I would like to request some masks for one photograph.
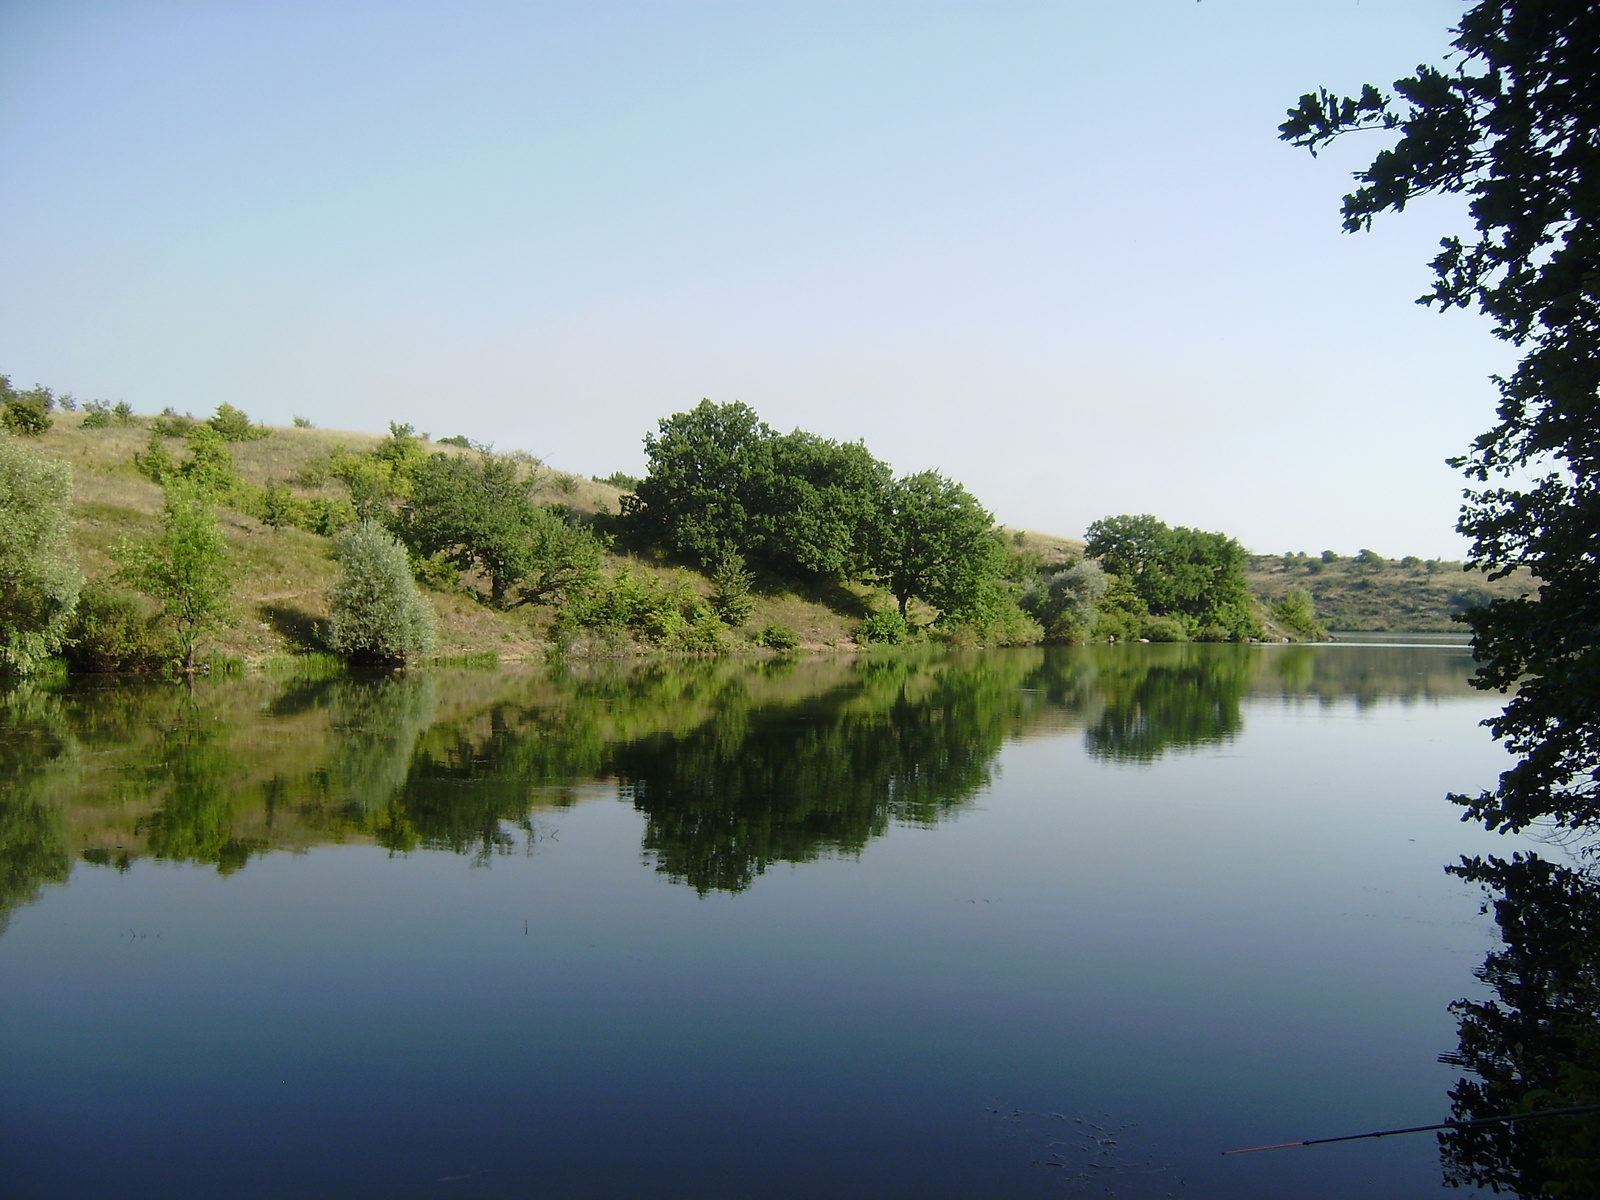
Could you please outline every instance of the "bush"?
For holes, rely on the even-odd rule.
[[[0,438],[0,673],[31,674],[60,646],[65,625],[77,601],[82,580],[72,557],[68,535],[72,489],[70,470],[65,464],[51,461],[18,443]]]
[[[1303,638],[1317,640],[1326,637],[1326,631],[1317,620],[1312,595],[1303,588],[1292,588],[1283,599],[1273,606],[1272,615],[1276,622],[1291,632]]]
[[[263,426],[251,424],[248,414],[227,403],[221,403],[207,423],[227,442],[240,442],[263,439],[271,435],[271,430]]]
[[[571,600],[558,619],[561,628],[583,627],[629,635],[639,641],[669,649],[704,651],[719,649],[722,644],[722,624],[708,601],[692,588],[686,576],[678,574],[670,584],[664,584],[656,577],[626,568]]]
[[[357,663],[368,665],[400,665],[432,651],[435,640],[435,620],[432,608],[417,591],[406,550],[374,520],[364,520],[340,538],[335,552],[341,571],[331,595],[330,648]]]
[[[719,559],[712,576],[715,588],[711,603],[718,615],[730,626],[739,626],[748,621],[754,610],[754,600],[751,594],[752,576],[745,568],[742,556],[730,553]]]
[[[10,400],[0,410],[0,426],[14,435],[32,437],[41,435],[51,427],[52,421],[45,406],[32,400],[18,397]]]
[[[173,657],[173,648],[158,626],[156,613],[136,596],[101,583],[86,586],[64,632],[63,655],[74,670],[93,673],[144,672],[156,670]]]
[[[1084,642],[1093,634],[1100,614],[1097,604],[1110,588],[1110,579],[1097,562],[1090,559],[1080,561],[1030,585],[1019,599],[1020,607],[1042,625],[1045,639],[1054,642],[1072,644]]]
[[[170,406],[165,408],[154,420],[151,425],[152,432],[161,437],[184,438],[197,421],[190,415],[180,415]]]
[[[1151,642],[1183,642],[1189,640],[1189,634],[1182,621],[1170,616],[1156,616],[1147,618],[1140,629],[1140,637]],[[1214,640],[1227,640],[1225,637]]]
[[[135,414],[132,408],[124,401],[119,401],[112,409],[112,415],[116,422],[124,425],[133,423]]]
[[[293,428],[306,429],[314,428],[313,423],[307,418],[296,414],[292,419]]]
[[[771,622],[764,626],[757,635],[758,644],[777,651],[791,651],[798,647],[799,639],[795,629],[777,622]]]
[[[233,586],[228,548],[218,524],[211,497],[188,481],[178,480],[166,486],[162,531],[156,537],[137,544],[122,543],[113,554],[119,562],[118,579],[161,603],[163,617],[172,623],[184,673],[195,671],[198,648],[209,634],[233,622],[231,596]]]
[[[84,416],[81,423],[82,429],[99,429],[108,428],[111,423],[111,413],[108,405],[103,402],[91,401],[84,405]]]
[[[862,622],[855,632],[854,639],[862,645],[871,644],[900,645],[907,641],[911,633],[909,625],[897,610],[891,609],[873,613]]]

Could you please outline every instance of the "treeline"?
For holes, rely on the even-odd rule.
[[[58,651],[82,669],[129,670],[168,660],[191,672],[202,644],[232,620],[233,567],[215,515],[221,505],[277,528],[296,527],[333,540],[339,571],[322,637],[328,649],[365,664],[404,664],[433,650],[433,609],[417,586],[460,590],[501,611],[533,604],[550,610],[557,642],[588,635],[688,652],[717,652],[736,636],[780,650],[796,646],[796,632],[779,624],[750,628],[756,595],[798,589],[859,612],[858,642],[1003,645],[1100,640],[1242,640],[1261,635],[1261,625],[1244,584],[1245,551],[1226,535],[1168,526],[1150,516],[1112,517],[1092,525],[1085,558],[1051,564],[997,527],[992,516],[964,486],[933,470],[898,477],[861,442],[839,442],[800,430],[780,435],[743,404],[702,404],[665,419],[644,439],[649,471],[622,498],[620,513],[596,516],[540,500],[543,464],[527,454],[500,454],[457,437],[434,443],[405,424],[365,451],[334,448],[301,467],[293,479],[247,483],[237,471],[232,446],[272,435],[229,404],[204,421],[169,410],[150,420],[104,405],[86,406],[85,429],[138,423],[150,436],[131,461],[166,497],[159,535],[115,547],[116,573],[85,588],[68,551],[68,470],[8,438],[0,449],[1,578],[6,586],[0,661],[10,672],[29,671]],[[21,438],[43,433],[63,399],[42,388],[18,393],[5,384],[3,413],[28,412],[5,426]],[[626,552],[676,573],[607,565],[607,552]],[[1286,603],[1279,623],[1311,633],[1315,616]]]

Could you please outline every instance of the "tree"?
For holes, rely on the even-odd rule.
[[[77,601],[82,580],[73,560],[68,538],[72,484],[69,466],[49,460],[9,438],[0,437],[0,672],[28,673],[60,646],[63,631]]]
[[[1183,527],[1170,528],[1151,515],[1106,517],[1089,526],[1086,553],[1114,575],[1127,579],[1153,617],[1178,619],[1187,635],[1207,640],[1245,640],[1260,633],[1243,573],[1249,558],[1241,545],[1227,535]]]
[[[441,555],[462,570],[478,569],[489,579],[491,602],[497,606],[517,605],[570,595],[591,585],[598,576],[602,547],[590,531],[531,499],[535,479],[520,475],[515,460],[483,452],[475,456],[444,454],[428,456],[410,475],[410,499],[395,517],[395,529],[402,542],[421,559]]]
[[[876,525],[871,565],[877,577],[896,599],[901,617],[905,617],[910,600],[919,599],[940,610],[940,619],[952,623],[980,623],[990,615],[997,599],[997,584],[1004,565],[1005,551],[995,533],[993,518],[964,487],[933,470],[899,479],[886,489],[881,514]]]
[[[710,567],[734,553],[788,578],[837,580],[858,576],[866,566],[872,532],[892,473],[860,443],[842,443],[800,430],[780,436],[742,403],[718,404],[705,399],[695,409],[661,420],[658,433],[644,439],[650,471],[621,506],[635,537]]]
[[[1099,617],[1098,601],[1107,593],[1109,578],[1098,562],[1087,558],[1036,582],[1021,597],[1021,606],[1040,623],[1048,640],[1056,642],[1081,643],[1091,635]]]
[[[336,652],[366,665],[400,665],[433,649],[435,638],[434,610],[416,587],[404,547],[378,523],[368,518],[340,536],[336,549],[340,573],[331,595],[330,647]]]
[[[265,426],[253,425],[245,412],[227,403],[221,403],[207,424],[228,442],[241,442],[261,439],[271,436],[271,430]]]
[[[622,512],[641,539],[709,565],[728,554],[747,551],[749,479],[767,473],[766,444],[776,435],[747,404],[715,404],[707,398],[688,413],[677,413],[658,422],[658,433],[644,437],[648,471],[633,495],[622,497]]]
[[[1466,195],[1473,233],[1443,238],[1430,292],[1418,301],[1445,309],[1477,307],[1492,319],[1495,334],[1523,352],[1515,372],[1498,380],[1497,421],[1455,463],[1473,482],[1457,528],[1472,538],[1470,563],[1499,578],[1526,566],[1540,582],[1536,594],[1494,601],[1467,612],[1481,688],[1516,691],[1489,727],[1518,759],[1492,792],[1455,799],[1492,828],[1519,829],[1544,817],[1574,827],[1600,819],[1600,557],[1600,334],[1600,228],[1596,225],[1600,170],[1594,131],[1600,127],[1600,10],[1581,0],[1482,0],[1467,11],[1454,31],[1452,64],[1447,68],[1425,66],[1394,85],[1398,100],[1368,84],[1354,100],[1322,91],[1303,96],[1280,129],[1284,139],[1314,152],[1347,132],[1376,129],[1399,133],[1356,177],[1358,188],[1343,198],[1343,224],[1351,232],[1369,228],[1375,214],[1402,210],[1413,197],[1436,192]]]
[[[163,617],[173,625],[184,674],[194,673],[198,648],[207,636],[231,623],[232,583],[228,550],[209,496],[191,482],[176,479],[166,486],[162,531],[154,538],[138,544],[123,543],[115,553],[119,563],[118,580],[160,602]]]

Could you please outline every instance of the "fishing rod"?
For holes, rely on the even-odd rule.
[[[1223,1151],[1224,1156],[1355,1140],[1378,1138],[1419,1132],[1466,1128],[1497,1123],[1508,1123],[1538,1118],[1600,1112],[1600,1103],[1580,1106],[1463,1120],[1453,1120],[1440,1123],[1414,1127],[1390,1129],[1364,1133]]]

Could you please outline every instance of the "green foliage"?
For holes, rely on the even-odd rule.
[[[1272,606],[1272,615],[1279,625],[1307,640],[1319,640],[1327,636],[1327,632],[1317,620],[1314,602],[1310,592],[1303,588],[1291,588],[1284,598]]]
[[[155,435],[168,438],[184,438],[196,423],[192,415],[179,414],[169,405],[152,421],[151,428]]]
[[[110,427],[112,418],[109,405],[100,401],[89,401],[84,406],[84,414],[81,424],[82,429],[102,429]]]
[[[264,524],[275,530],[286,527],[306,525],[309,519],[309,512],[307,504],[297,498],[287,484],[270,479],[262,493],[259,509],[255,514]]]
[[[262,439],[271,436],[271,430],[264,426],[252,425],[247,414],[227,403],[221,403],[207,424],[227,442],[241,442]]]
[[[1540,580],[1537,593],[1497,600],[1467,614],[1482,687],[1514,692],[1490,729],[1518,759],[1492,792],[1458,800],[1492,828],[1514,830],[1543,819],[1580,827],[1600,821],[1600,720],[1596,720],[1596,664],[1600,656],[1600,456],[1600,307],[1595,301],[1600,245],[1594,200],[1600,181],[1593,131],[1600,106],[1600,27],[1591,4],[1575,0],[1484,0],[1465,11],[1456,29],[1448,68],[1426,66],[1395,84],[1398,102],[1368,84],[1357,99],[1307,93],[1279,130],[1285,139],[1315,152],[1336,137],[1365,128],[1399,132],[1356,177],[1359,187],[1343,199],[1344,228],[1362,230],[1382,211],[1402,211],[1412,197],[1437,192],[1465,194],[1474,233],[1443,238],[1428,302],[1445,309],[1476,306],[1492,320],[1495,335],[1523,352],[1515,372],[1495,380],[1501,394],[1496,423],[1455,463],[1473,483],[1457,529],[1473,538],[1471,563],[1499,576],[1525,566]]]
[[[1074,563],[1064,569],[1037,579],[1026,589],[1020,599],[1021,607],[1035,618],[1042,627],[1045,640],[1058,643],[1079,644],[1089,640],[1094,634],[1100,615],[1098,604],[1110,586],[1110,579],[1097,561],[1086,559]]]
[[[939,610],[941,620],[950,624],[982,624],[993,615],[998,599],[998,585],[1005,562],[1005,551],[994,529],[992,517],[965,488],[933,470],[899,479],[886,489],[872,549],[872,567],[878,580],[896,597],[901,615],[906,616],[910,601],[917,598]]]
[[[644,439],[650,472],[622,502],[626,524],[634,537],[709,566],[733,552],[788,578],[845,579],[861,573],[890,472],[859,443],[839,443],[801,431],[779,436],[744,403],[716,404],[706,400],[690,412],[676,414],[659,422],[659,432]]]
[[[46,657],[60,647],[65,626],[77,600],[82,581],[73,559],[68,538],[72,492],[71,469],[64,463],[52,461],[8,438],[0,438],[0,673],[26,674],[38,669]]]
[[[756,639],[759,644],[767,648],[781,652],[791,651],[799,647],[799,638],[795,630],[788,626],[778,622],[770,622],[759,631]]]
[[[438,444],[458,447],[464,449],[472,449],[472,442],[464,435],[455,435],[438,438]]]
[[[589,530],[568,520],[563,513],[534,503],[531,496],[535,480],[520,473],[515,460],[482,452],[477,455],[432,455],[414,469],[410,499],[395,517],[395,530],[402,541],[418,559],[444,557],[462,571],[476,569],[489,579],[491,604],[505,606],[572,598],[591,586],[598,576],[603,547]]]
[[[854,635],[856,642],[863,644],[901,645],[910,639],[911,631],[906,620],[895,608],[872,613],[858,627]]]
[[[435,641],[435,620],[432,608],[416,589],[406,551],[380,524],[366,519],[340,537],[335,550],[340,572],[331,594],[330,648],[363,665],[402,665],[432,651]]]
[[[641,482],[639,478],[619,471],[606,476],[592,476],[594,481],[610,485],[624,491],[633,492],[637,490]]]
[[[331,453],[324,464],[309,465],[302,473],[302,481],[315,487],[329,476],[345,484],[358,519],[387,519],[396,504],[404,503],[411,495],[414,477],[432,457],[411,425],[391,422],[389,436],[365,453],[357,454],[341,449]]]
[[[1128,580],[1153,617],[1175,617],[1190,635],[1208,641],[1237,641],[1259,636],[1260,631],[1244,578],[1248,557],[1242,546],[1227,535],[1182,527],[1170,528],[1151,515],[1107,517],[1090,525],[1086,552],[1108,571]]]
[[[693,588],[685,575],[677,574],[670,584],[663,584],[656,576],[627,567],[575,597],[563,610],[559,619],[563,629],[584,628],[631,637],[646,644],[692,652],[709,652],[722,648],[723,627],[710,603]]]
[[[1381,570],[1387,568],[1387,560],[1375,551],[1365,548],[1360,550],[1356,556],[1356,562],[1363,567],[1376,570]]]
[[[1130,579],[1120,575],[1108,575],[1106,591],[1094,602],[1097,614],[1092,636],[1097,639],[1124,642],[1140,638],[1150,614],[1146,604]]]
[[[14,435],[31,437],[40,436],[51,428],[53,422],[47,405],[29,393],[13,393],[0,408],[0,428]]]
[[[1184,642],[1190,640],[1187,628],[1180,619],[1170,616],[1151,616],[1146,619],[1140,628],[1140,637],[1144,640],[1156,643],[1169,643]]]
[[[97,581],[85,587],[65,630],[63,655],[74,670],[91,673],[147,672],[158,669],[173,656],[172,644],[157,623],[157,615],[138,597]]]
[[[222,435],[209,425],[202,423],[189,423],[183,435],[189,455],[182,461],[177,460],[166,447],[165,434],[153,431],[144,452],[135,452],[133,462],[138,471],[153,482],[164,485],[179,481],[216,502],[228,503],[237,499],[242,484],[235,470],[233,458]]]
[[[314,428],[313,423],[307,418],[296,414],[292,419],[293,427],[299,429],[307,429]]]
[[[719,559],[712,574],[712,579],[715,589],[710,603],[720,618],[732,627],[744,624],[754,612],[754,601],[751,591],[753,577],[745,568],[744,560],[739,555],[730,553]]]
[[[117,423],[125,425],[133,423],[135,416],[133,409],[124,401],[119,401],[112,410],[113,417]]]
[[[1340,561],[1340,557],[1335,551],[1329,550],[1323,550],[1320,555],[1320,561],[1325,564],[1331,564]]]
[[[203,640],[232,621],[231,599],[232,583],[228,550],[209,494],[186,480],[167,483],[162,529],[156,537],[141,543],[122,543],[114,554],[119,563],[116,580],[155,599],[173,632],[184,672],[194,672],[197,652]]]

